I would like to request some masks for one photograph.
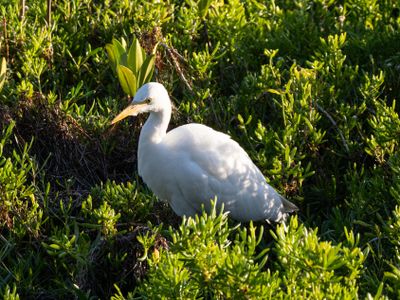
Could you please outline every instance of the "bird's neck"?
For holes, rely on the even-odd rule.
[[[145,123],[141,130],[139,141],[139,149],[148,144],[157,144],[161,142],[165,136],[167,130],[171,115],[171,109],[167,109],[157,112],[151,112],[149,117]]]

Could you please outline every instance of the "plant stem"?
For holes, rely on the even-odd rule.
[[[25,15],[25,0],[21,0],[20,3],[21,8],[20,11],[20,20],[22,21],[24,19]]]
[[[48,27],[51,27],[51,6],[52,2],[51,0],[47,0],[47,23]]]

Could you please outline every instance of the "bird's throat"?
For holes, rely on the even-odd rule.
[[[154,112],[150,113],[149,117],[143,126],[141,130],[139,141],[139,145],[148,143],[153,144],[157,144],[161,142],[165,136],[168,126],[170,119],[170,113],[169,116],[166,112],[162,111],[163,112]]]
[[[139,173],[143,178],[144,167],[149,160],[154,160],[154,155],[158,156],[157,155],[157,150],[162,144],[163,139],[165,138],[170,118],[170,113],[166,114],[162,112],[152,112],[147,120],[143,126],[140,133],[138,149],[138,169]]]

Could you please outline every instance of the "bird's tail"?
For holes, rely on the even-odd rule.
[[[300,209],[297,206],[283,197],[281,197],[282,202],[283,206],[283,213],[290,213],[298,211]]]

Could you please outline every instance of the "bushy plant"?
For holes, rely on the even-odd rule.
[[[400,129],[398,99],[399,81],[399,2],[392,0],[309,1],[169,0],[97,1],[89,0],[57,1],[49,10],[44,1],[28,0],[24,11],[20,1],[3,0],[0,13],[0,294],[7,298],[168,298],[355,298],[382,299],[399,297],[399,139]],[[137,88],[150,79],[165,84],[176,107],[170,128],[193,121],[203,123],[229,134],[241,144],[276,189],[300,207],[299,215],[280,225],[233,224],[226,214],[218,212],[181,221],[165,203],[158,202],[136,174],[136,148],[142,117],[111,127],[110,120]]]
[[[264,272],[263,268],[267,260],[267,248],[257,253],[257,247],[261,242],[263,234],[262,226],[259,230],[250,223],[249,229],[229,226],[227,213],[217,212],[215,204],[209,216],[203,211],[202,215],[195,218],[185,218],[177,231],[170,227],[171,243],[168,249],[154,249],[152,254],[149,258],[150,269],[148,275],[148,280],[140,287],[139,292],[144,298],[161,298],[166,299],[171,298],[182,299],[211,298],[215,299],[251,297],[269,297],[279,288],[279,281],[276,275],[271,275],[269,271]]]
[[[353,299],[359,294],[357,282],[362,271],[365,254],[357,247],[358,239],[352,232],[346,232],[346,244],[333,245],[326,241],[321,241],[317,235],[317,230],[308,229],[298,223],[297,217],[293,217],[288,224],[279,225],[273,234],[276,244],[273,249],[278,260],[274,262],[266,255],[271,249],[260,244],[263,238],[263,227],[257,228],[251,222],[248,227],[229,226],[227,213],[216,212],[215,206],[210,214],[203,213],[195,218],[184,219],[178,230],[170,229],[171,243],[168,249],[154,248],[149,260],[150,268],[147,279],[139,289],[142,298],[159,299],[169,298],[184,299],[210,298],[215,299],[235,298],[266,299],[277,298],[316,299],[332,298]]]
[[[154,204],[154,198],[150,195],[140,193],[136,184],[129,182],[125,185],[107,181],[104,185],[102,183],[99,187],[94,187],[91,193],[86,200],[83,201],[82,206],[82,211],[86,219],[92,219],[94,223],[101,224],[103,233],[116,233],[115,225],[117,224],[122,214],[124,215],[123,220],[126,222],[140,221],[145,223],[149,216]]]
[[[360,277],[366,255],[357,245],[359,241],[359,237],[355,236],[353,232],[349,232],[344,228],[346,239],[343,244],[334,245],[330,242],[320,240],[315,229],[307,229],[303,225],[299,225],[296,217],[293,217],[288,225],[282,225],[278,228],[274,237],[277,242],[275,248],[279,260],[282,279],[283,283],[286,288],[287,296],[294,298],[315,299],[353,299],[358,297],[358,286],[357,281]]]
[[[30,179],[37,171],[37,167],[34,160],[29,155],[29,150],[30,144],[26,144],[20,153],[14,149],[9,157],[5,152],[6,147],[13,132],[14,124],[12,123],[3,130],[0,143],[0,225],[11,232],[13,236],[21,238],[27,235],[38,237],[43,220],[43,211],[35,195],[35,185]]]

